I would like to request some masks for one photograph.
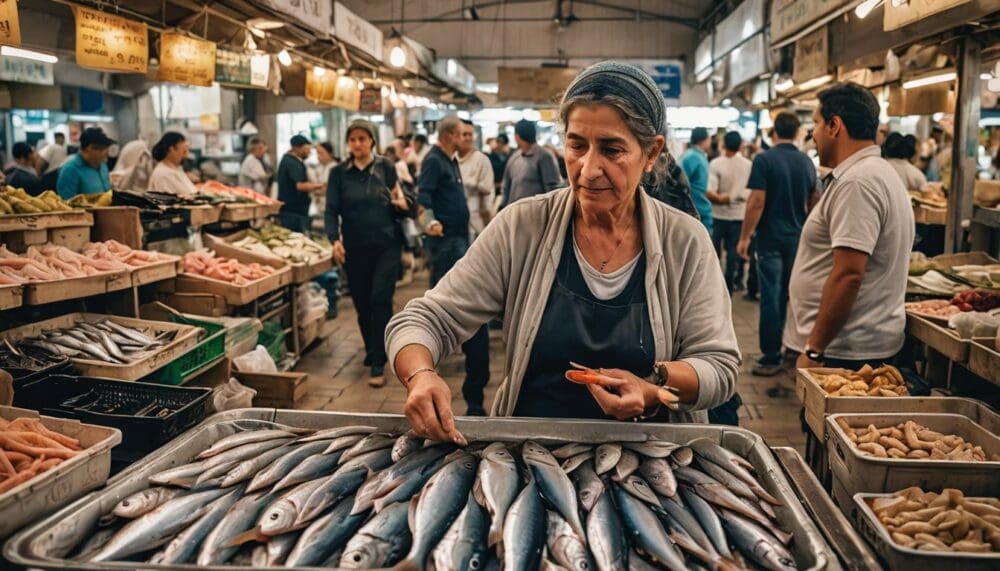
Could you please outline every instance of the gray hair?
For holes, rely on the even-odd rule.
[[[448,116],[440,121],[437,126],[437,133],[439,137],[442,135],[455,132],[460,128],[462,124],[461,120],[456,116]]]

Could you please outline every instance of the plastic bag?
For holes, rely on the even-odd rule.
[[[949,326],[957,331],[960,338],[965,339],[984,337],[995,337],[998,333],[998,327],[1000,327],[1000,318],[995,313],[975,312],[964,312],[952,316],[949,320]]]
[[[277,367],[274,360],[263,345],[258,344],[253,351],[251,351],[234,359],[233,364],[238,371],[256,373],[277,373]]]
[[[234,378],[230,378],[228,382],[215,388],[213,392],[213,405],[216,411],[219,412],[243,408],[249,408],[253,406],[253,397],[257,394],[256,390],[245,386],[240,383]]]

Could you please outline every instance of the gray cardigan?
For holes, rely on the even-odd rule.
[[[451,271],[426,295],[411,302],[389,322],[385,335],[391,365],[399,351],[410,343],[428,347],[436,363],[470,338],[481,325],[503,314],[506,351],[504,362],[505,376],[493,402],[492,415],[512,416],[535,339],[552,286],[575,206],[574,193],[568,188],[516,202],[500,212]],[[647,264],[645,286],[657,360],[683,360],[696,370],[700,385],[697,401],[670,417],[676,422],[707,422],[707,410],[728,400],[734,392],[741,358],[732,323],[730,300],[711,240],[700,221],[656,201],[640,190],[642,236]]]

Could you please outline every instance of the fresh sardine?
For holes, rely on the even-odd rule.
[[[203,542],[209,534],[222,519],[228,511],[239,499],[244,491],[242,487],[238,486],[225,495],[213,502],[209,510],[177,536],[171,540],[160,554],[157,563],[165,565],[173,565],[189,563],[194,561]]]
[[[237,552],[240,546],[228,546],[231,540],[253,527],[263,510],[269,505],[275,496],[266,493],[260,492],[243,497],[233,504],[218,523],[206,537],[199,550],[196,562],[199,566],[217,565],[227,563]]]
[[[517,496],[519,490],[520,478],[517,472],[516,461],[503,443],[492,443],[483,451],[473,492],[476,499],[489,513],[491,520],[488,537],[488,544],[492,547],[502,539],[503,527],[507,511]]]
[[[298,484],[326,476],[335,472],[340,458],[340,451],[330,454],[319,454],[308,457],[302,461],[285,476],[275,484],[272,490],[276,492]]]
[[[288,555],[294,546],[298,538],[298,533],[289,533],[270,538],[266,544],[254,546],[252,565],[256,567],[275,567],[283,565]]]
[[[319,441],[298,445],[288,451],[284,455],[262,471],[253,476],[247,489],[248,492],[255,492],[279,481],[287,475],[306,458],[320,454],[327,446],[327,441]]]
[[[789,571],[797,568],[793,555],[784,546],[766,531],[755,523],[733,512],[725,512],[720,519],[731,541],[741,552],[749,557],[756,563],[767,569],[775,571]]]
[[[229,487],[248,480],[259,473],[278,459],[289,453],[290,447],[286,446],[282,446],[267,451],[260,455],[240,462],[228,471],[220,482],[220,487]]]
[[[599,571],[628,571],[629,547],[620,517],[613,503],[611,490],[605,490],[596,497],[587,519],[587,538],[590,549],[593,554],[596,567]]]
[[[599,476],[613,469],[620,459],[623,447],[619,444],[603,444],[598,446],[595,452],[596,471]]]
[[[685,532],[700,545],[707,546],[712,545],[715,551],[727,557],[731,557],[726,543],[725,536],[717,519],[702,521],[701,505],[707,507],[712,516],[716,516],[705,501],[689,490],[686,491],[699,502],[697,508],[689,501],[686,506],[679,501],[684,494],[685,489],[681,488],[681,495],[674,498],[662,497],[660,503],[662,508],[671,518],[675,522],[682,527]],[[727,546],[725,551],[720,550],[716,539],[721,539],[722,544]]]
[[[724,468],[700,456],[696,462],[697,467],[722,484],[739,497],[750,500],[754,502],[758,502],[758,497],[746,483]]]
[[[141,516],[147,513],[183,492],[184,491],[176,488],[156,486],[156,487],[148,488],[129,496],[119,502],[112,511],[113,515],[129,519],[133,519]]]
[[[398,503],[387,507],[362,526],[346,546],[340,561],[340,567],[346,569],[370,569],[390,566],[401,560],[410,548],[412,537],[408,527],[408,504]]]
[[[306,500],[298,516],[300,524],[314,520],[326,509],[338,503],[342,499],[353,495],[364,482],[369,473],[363,468],[358,467],[345,470],[341,468],[332,475],[316,480],[320,483]]]
[[[670,463],[666,459],[652,458],[646,458],[641,463],[639,469],[640,474],[654,491],[666,497],[672,497],[676,494],[677,484]]]
[[[489,516],[470,494],[465,507],[432,553],[436,571],[455,571],[478,570],[483,568],[488,551],[487,538],[489,527]]]
[[[572,478],[576,485],[578,498],[581,505],[585,511],[590,512],[593,508],[598,499],[604,491],[605,487],[602,481],[597,475],[593,467],[593,463],[588,461],[583,464],[572,474]]]
[[[411,500],[411,517],[410,528],[413,533],[413,545],[406,559],[408,564],[423,568],[431,551],[441,539],[464,508],[475,479],[477,466],[477,458],[465,452],[461,457],[445,465],[430,479],[419,494]]]
[[[340,551],[361,526],[368,514],[350,514],[354,498],[349,496],[336,505],[332,510],[325,515],[317,519],[302,531],[295,545],[285,561],[286,566],[291,567],[320,565],[336,552]]]
[[[412,474],[426,470],[433,473],[443,462],[444,456],[451,450],[441,446],[433,446],[414,453],[391,465],[375,474],[364,483],[358,491],[352,513],[360,513],[373,507],[375,500],[387,494],[400,486]]]
[[[727,449],[707,439],[697,439],[690,442],[689,446],[700,456],[726,470],[748,486],[760,499],[777,506],[782,505],[780,501],[763,488],[750,471],[754,468],[747,460]]]
[[[594,568],[594,564],[585,541],[573,531],[568,522],[557,513],[552,511],[547,511],[547,542],[548,552],[555,562],[569,570],[589,570]]]
[[[621,482],[630,476],[638,469],[640,462],[639,456],[633,450],[623,449],[619,460],[615,467],[615,472],[612,476],[613,481]]]
[[[391,450],[397,440],[391,435],[378,433],[374,433],[364,437],[353,446],[345,451],[340,459],[340,463],[342,464],[352,459],[360,456],[369,452],[386,448],[390,448],[390,460],[391,458]]]
[[[670,456],[674,450],[680,447],[679,444],[658,440],[648,440],[643,442],[623,442],[622,446],[649,458],[655,458],[664,459]]]
[[[656,560],[656,562],[672,571],[686,571],[683,554],[680,553],[652,510],[644,503],[631,495],[618,485],[612,485],[611,489],[621,514],[625,529],[637,547]]]
[[[420,449],[424,446],[425,438],[418,436],[411,430],[399,437],[393,446],[391,456],[393,462],[397,462],[406,456]]]
[[[646,482],[639,475],[631,475],[626,478],[619,485],[632,495],[652,506],[659,508],[660,504],[660,500]]]
[[[581,465],[585,462],[593,458],[593,452],[587,451],[567,459],[562,462],[561,467],[565,473],[569,474],[576,470]]]
[[[674,473],[680,481],[690,485],[697,494],[714,505],[725,508],[753,519],[765,527],[772,524],[766,517],[762,517],[734,494],[725,486],[701,471],[688,467],[679,467]]]
[[[198,454],[197,459],[204,459],[219,454],[228,450],[249,444],[277,439],[286,439],[295,437],[295,435],[287,431],[281,430],[253,430],[251,431],[239,432],[221,439],[205,450]]]
[[[568,476],[562,469],[555,458],[543,446],[531,441],[526,441],[523,446],[523,454],[524,460],[534,474],[540,493],[566,520],[580,538],[585,538],[585,532],[579,517],[576,492]],[[597,454],[599,458],[601,453],[599,448]]]
[[[330,440],[323,440],[327,445],[322,454],[330,454],[341,451],[341,455],[348,449],[349,449],[365,438],[365,434],[350,434],[346,435],[340,436]]]
[[[302,442],[309,442],[323,440],[331,440],[343,436],[360,434],[365,435],[379,430],[373,426],[346,426],[344,427],[339,427],[318,431],[301,439]]]
[[[577,443],[569,443],[553,450],[552,455],[558,459],[565,460],[580,454],[593,451],[593,445]]]
[[[503,525],[503,539],[502,543],[504,567],[505,571],[533,571],[538,568],[541,554],[546,542],[546,516],[536,482],[532,479],[521,491],[509,509]]]

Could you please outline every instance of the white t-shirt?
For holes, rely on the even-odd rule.
[[[267,189],[267,182],[269,179],[269,174],[262,161],[252,154],[247,154],[241,165],[238,179],[241,186],[251,189],[262,194],[268,194]]]
[[[47,145],[38,153],[41,158],[46,161],[47,165],[45,173],[48,173],[60,168],[67,158],[67,150],[65,145],[61,145],[54,143]]]
[[[752,162],[738,153],[732,157],[721,155],[710,162],[709,171],[708,191],[730,196],[731,203],[727,204],[711,204],[714,219],[721,220],[744,220],[746,202],[750,194],[747,184],[751,173]]]
[[[150,191],[173,194],[183,196],[197,193],[197,188],[180,166],[175,167],[161,161],[155,167],[150,178],[148,188]]]
[[[488,198],[494,194],[494,183],[492,167],[488,157],[480,151],[474,150],[464,157],[458,156],[459,167],[462,177],[462,182],[465,188],[468,208],[470,213],[470,229],[475,237],[479,235],[484,229],[488,220],[488,213],[492,206],[492,201]]]
[[[905,159],[893,158],[886,160],[898,174],[907,190],[917,191],[922,190],[927,184],[927,178],[921,170]]]
[[[870,254],[865,274],[854,305],[841,331],[825,350],[825,356],[836,359],[860,360],[886,358],[898,353],[904,342],[905,316],[904,303],[910,255],[915,232],[913,214],[908,194],[896,173],[880,155],[880,148],[873,145],[855,153],[832,171],[833,181],[823,193],[804,224],[790,280],[788,314],[784,334],[785,347],[802,352],[818,316],[824,285],[833,268],[833,248],[844,247]]]

